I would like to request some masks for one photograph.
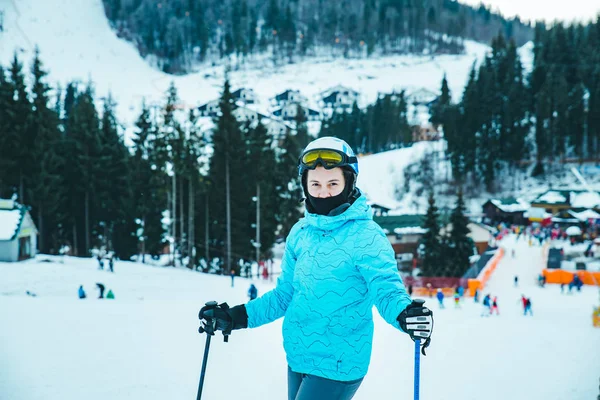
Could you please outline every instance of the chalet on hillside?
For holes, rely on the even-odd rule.
[[[428,141],[432,141],[439,140],[441,135],[436,127],[430,123],[424,123],[426,124],[415,125],[411,126],[411,130],[412,138],[413,142]]]
[[[231,93],[234,100],[235,101],[241,101],[246,104],[253,104],[257,102],[257,98],[253,89],[247,88],[240,88]]]
[[[323,107],[332,109],[336,110],[339,109],[349,111],[352,107],[355,102],[359,99],[360,94],[356,91],[352,89],[339,85],[325,91],[321,93],[322,105]]]
[[[545,192],[532,201],[530,205],[534,208],[540,208],[553,215],[557,214],[563,210],[578,209],[592,209],[600,212],[600,193],[591,191],[579,190],[566,190],[549,190]]]
[[[408,104],[430,106],[439,98],[439,94],[424,88],[420,88],[406,94],[406,100]]]
[[[422,236],[425,232],[423,225],[425,215],[413,214],[408,214],[404,215],[388,215],[374,216],[374,221],[380,225],[391,244],[397,257],[401,254],[409,254],[416,255],[418,246]]]
[[[289,103],[297,103],[302,104],[307,102],[307,98],[301,94],[298,90],[293,90],[290,89],[278,94],[271,99],[271,104],[278,106],[282,106]]]
[[[275,119],[268,119],[268,123],[266,125],[268,134],[272,136],[276,141],[282,141],[285,136],[287,132],[295,130],[289,125],[283,121]]]
[[[36,227],[27,208],[13,200],[0,199],[0,262],[14,262],[34,257],[37,249],[37,238],[38,232]]]
[[[317,121],[321,120],[321,114],[319,111],[294,103],[288,103],[276,109],[272,113],[273,115],[282,119],[286,121],[290,121],[295,120],[299,107],[303,112],[306,120],[311,121]]]
[[[238,106],[234,109],[233,114],[239,122],[257,122],[267,117],[255,110],[248,107],[242,106]]]
[[[529,209],[530,205],[523,200],[512,198],[502,198],[498,199],[489,199],[482,207],[484,215],[485,215],[484,220],[487,224],[495,225],[502,222],[510,224],[523,225],[527,224],[527,218],[525,218],[524,213]]]
[[[216,99],[218,100],[213,100],[200,106],[197,110],[198,110],[200,116],[207,117],[216,117],[220,115],[220,105],[219,107],[220,100]]]

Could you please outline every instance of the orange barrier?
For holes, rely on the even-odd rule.
[[[431,288],[431,293],[427,287],[417,287],[413,289],[413,296],[424,297],[435,297],[437,293],[437,288]],[[441,288],[443,293],[445,297],[451,297],[453,296],[455,292],[455,288],[443,287],[445,288]]]
[[[474,296],[477,289],[481,292],[487,282],[497,267],[504,254],[504,249],[500,247],[496,253],[484,268],[476,279],[468,279],[468,293],[470,296]]]
[[[593,272],[581,270],[575,271],[567,271],[560,269],[544,269],[542,272],[543,276],[546,277],[546,283],[559,284],[569,284],[572,280],[574,275],[577,274],[584,284],[589,285],[597,285],[600,280],[600,272]]]

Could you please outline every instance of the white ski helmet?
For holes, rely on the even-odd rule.
[[[356,177],[359,171],[357,158],[353,150],[344,140],[334,137],[321,137],[308,144],[301,154],[298,163],[298,170],[300,178],[307,169],[315,169],[319,164],[327,169],[346,166],[352,169]]]

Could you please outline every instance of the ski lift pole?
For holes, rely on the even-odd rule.
[[[415,356],[414,367],[414,400],[419,400],[420,382],[420,349],[421,343],[420,338],[414,341]]]

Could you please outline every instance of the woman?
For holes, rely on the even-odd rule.
[[[255,328],[285,316],[283,327],[284,346],[288,365],[288,400],[349,400],[354,396],[368,369],[371,354],[373,331],[372,306],[376,306],[380,314],[389,324],[409,334],[413,340],[425,339],[424,346],[428,346],[433,323],[432,313],[420,303],[412,302],[406,291],[398,272],[394,252],[382,229],[372,220],[372,212],[364,196],[355,186],[358,170],[357,158],[348,144],[338,138],[324,137],[311,142],[303,152],[299,160],[299,172],[306,200],[305,217],[296,223],[288,236],[281,266],[282,270],[275,289],[246,304],[230,308],[226,304],[202,307],[199,316],[203,324],[199,331],[213,334],[216,329],[227,335],[234,329]]]

